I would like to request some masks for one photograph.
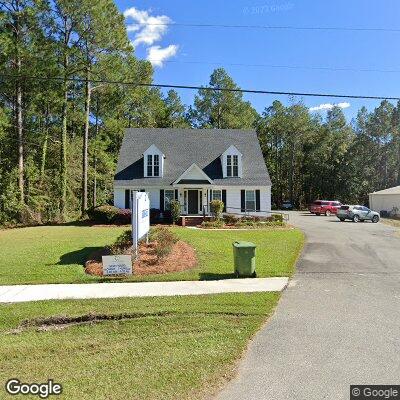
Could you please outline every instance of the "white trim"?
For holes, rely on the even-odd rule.
[[[185,170],[173,183],[174,185],[178,184],[179,181],[183,179],[185,175],[189,173],[193,168],[197,169],[198,172],[211,184],[213,184],[213,182],[203,170],[195,163],[193,163],[190,167]],[[186,184],[181,184],[184,185]]]

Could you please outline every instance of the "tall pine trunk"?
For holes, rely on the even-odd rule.
[[[68,96],[68,82],[67,78],[68,58],[67,54],[64,54],[63,66],[64,68],[63,94],[62,107],[62,120],[61,143],[60,178],[61,179],[60,186],[61,191],[60,204],[60,209],[61,219],[65,221],[66,213],[66,204],[67,182],[67,118]]]
[[[17,0],[15,4],[14,30],[15,48],[15,65],[17,73],[16,88],[15,94],[16,98],[15,110],[16,126],[18,141],[18,176],[19,198],[21,206],[25,202],[24,189],[24,143],[23,120],[22,97],[21,71],[22,67],[21,55],[19,49],[19,45],[21,38],[21,29],[19,17],[20,7],[19,1]]]
[[[91,98],[90,79],[90,72],[88,67],[86,71],[85,92],[85,123],[83,139],[83,151],[82,174],[82,198],[81,211],[82,215],[86,212],[87,208],[88,200],[88,141],[89,135],[90,113],[90,102]]]

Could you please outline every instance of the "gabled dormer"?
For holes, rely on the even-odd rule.
[[[232,144],[221,156],[221,161],[223,173],[223,177],[226,178],[237,177],[242,178],[242,155],[237,148]]]
[[[162,177],[164,168],[164,160],[165,156],[153,143],[143,154],[144,160],[144,177]]]

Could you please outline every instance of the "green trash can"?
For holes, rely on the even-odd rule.
[[[254,243],[242,241],[235,241],[233,244],[234,261],[234,265],[235,275],[238,277],[256,277],[255,264],[255,260],[256,246]]]

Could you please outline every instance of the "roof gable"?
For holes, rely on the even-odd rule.
[[[213,183],[213,182],[209,177],[197,164],[194,163],[182,173],[174,183],[175,184],[179,184],[179,182],[184,181],[208,181],[209,183]]]

